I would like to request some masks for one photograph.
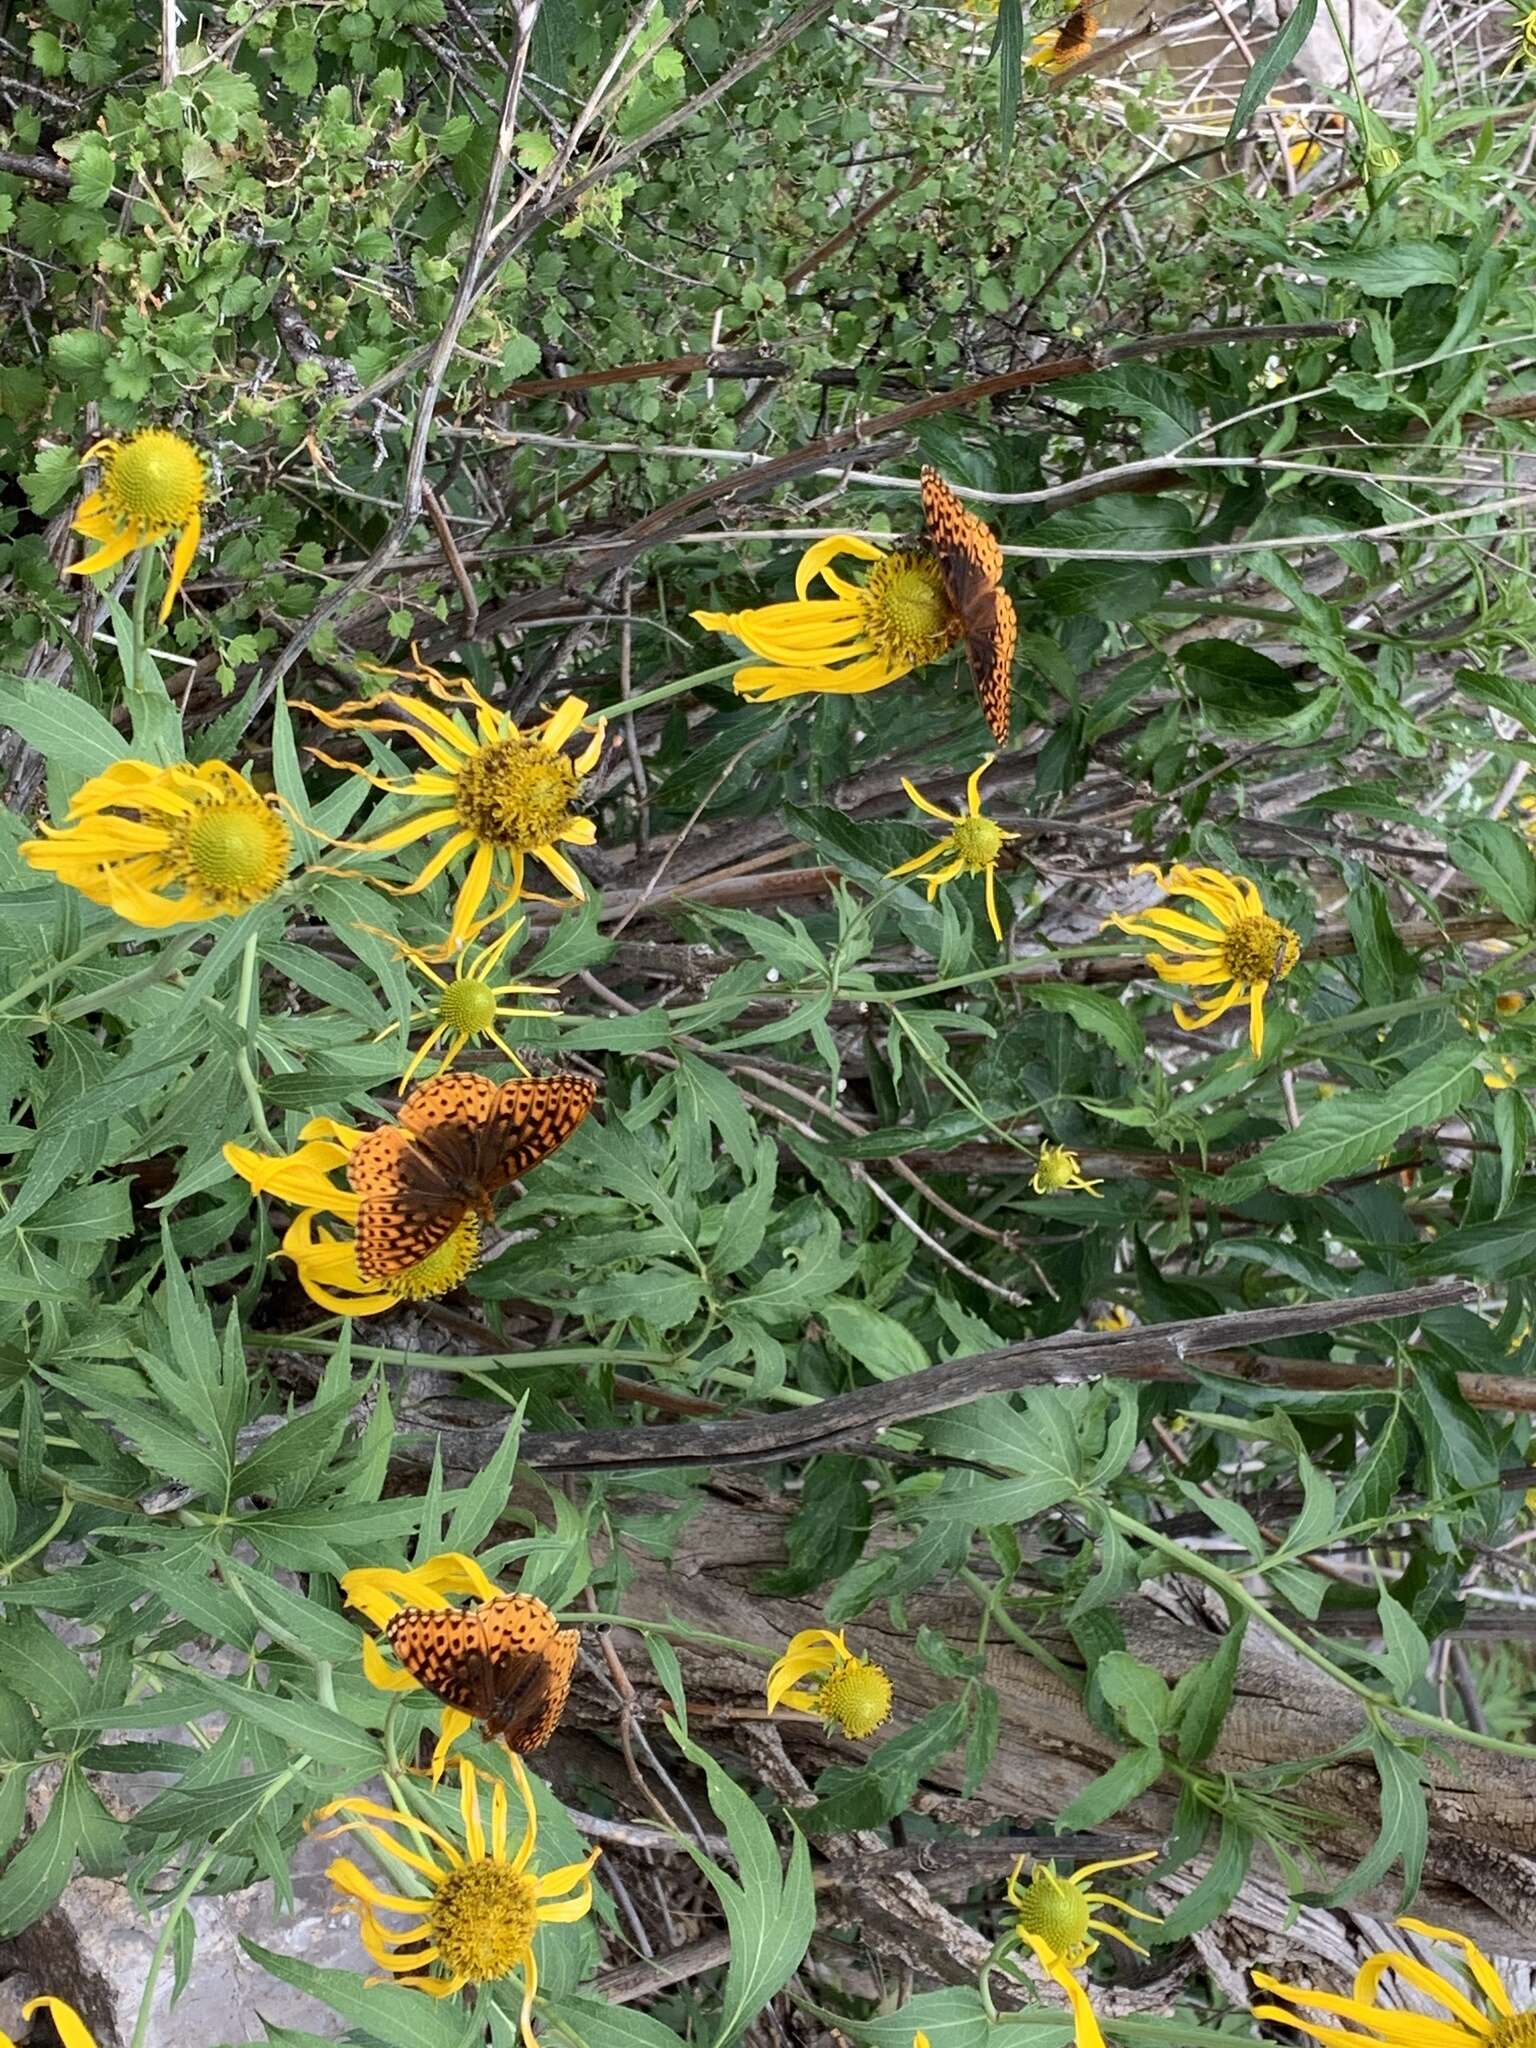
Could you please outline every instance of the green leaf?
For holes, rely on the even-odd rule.
[[[1226,140],[1233,141],[1242,135],[1248,124],[1311,33],[1317,13],[1318,0],[1294,0],[1292,11],[1278,34],[1251,68],[1238,95]]]
[[[35,680],[6,676],[0,696],[0,725],[13,731],[77,783],[91,778],[128,756],[127,743],[112,725],[78,695]]]
[[[1371,1726],[1370,1745],[1378,1773],[1380,1789],[1380,1827],[1372,1849],[1326,1903],[1335,1905],[1373,1889],[1400,1860],[1403,1867],[1402,1908],[1409,1904],[1418,1886],[1428,1839],[1428,1815],[1421,1760],[1379,1725]]]
[[[964,1700],[954,1700],[933,1709],[915,1724],[882,1744],[857,1765],[831,1765],[817,1782],[818,1804],[796,1816],[811,1834],[843,1833],[856,1829],[879,1827],[908,1808],[924,1776],[964,1738],[967,1718]]]
[[[1077,1794],[1055,1819],[1058,1830],[1065,1831],[1096,1828],[1142,1795],[1162,1776],[1165,1766],[1160,1749],[1139,1748],[1129,1752]]]
[[[784,1868],[769,1823],[717,1762],[669,1723],[675,1741],[705,1776],[712,1809],[726,1832],[739,1875],[734,1878],[686,1836],[680,1840],[720,1899],[730,1936],[730,1959],[709,2037],[710,2048],[730,2048],[800,1967],[815,1929],[816,1910],[806,1838],[795,1830],[788,1865]]]
[[[834,1341],[870,1376],[882,1382],[926,1369],[931,1362],[921,1342],[902,1324],[893,1317],[860,1301],[836,1296],[822,1305],[820,1315]]]
[[[1146,1052],[1144,1032],[1134,1013],[1113,997],[1069,983],[1055,984],[1044,983],[1022,988],[1019,992],[1048,1012],[1066,1014],[1082,1028],[1108,1043],[1126,1064],[1140,1068]]]
[[[1203,1762],[1215,1747],[1230,1705],[1248,1619],[1246,1611],[1240,1611],[1213,1655],[1183,1674],[1174,1687],[1171,1714],[1180,1760],[1191,1768]]]
[[[1413,1691],[1429,1674],[1430,1642],[1409,1611],[1383,1587],[1378,1597],[1377,1610],[1385,1646],[1376,1658],[1397,1699],[1410,1705]]]
[[[457,2001],[429,1999],[407,1988],[393,1985],[369,1985],[354,1972],[320,1967],[267,1949],[247,1937],[241,1937],[242,1948],[273,1976],[326,2005],[369,2036],[391,2048],[470,2048],[470,2043],[484,2041],[485,2020],[459,2006]]]
[[[1416,287],[1427,285],[1456,285],[1462,281],[1462,261],[1452,248],[1428,242],[1394,238],[1375,248],[1355,250],[1335,257],[1322,257],[1306,251],[1296,251],[1295,260],[1299,268],[1334,278],[1371,297],[1397,297]]]
[[[25,1840],[0,1876],[0,1939],[16,1937],[47,1913],[61,1896],[74,1868],[76,1841],[62,1787],[56,1791],[35,1831]]]
[[[1172,1701],[1166,1681],[1156,1672],[1125,1651],[1110,1651],[1100,1657],[1093,1670],[1096,1683],[1130,1739],[1139,1746],[1156,1749],[1170,1724]]]
[[[1237,1897],[1248,1872],[1255,1845],[1254,1835],[1227,1816],[1223,1816],[1217,1846],[1209,1865],[1197,1884],[1164,1919],[1162,1926],[1152,1937],[1162,1946],[1181,1941],[1198,1932],[1227,1912]]]
[[[1222,1177],[1223,1200],[1240,1199],[1266,1185],[1291,1193],[1311,1193],[1330,1181],[1375,1164],[1407,1130],[1433,1125],[1452,1114],[1480,1085],[1481,1047],[1469,1033],[1431,1055],[1380,1095],[1360,1091],[1316,1103],[1306,1111],[1297,1127],[1262,1149],[1257,1156]]]
[[[1504,914],[1525,928],[1536,924],[1536,861],[1524,836],[1509,826],[1493,819],[1470,820],[1452,833],[1447,841],[1447,856],[1461,872],[1469,876]]]

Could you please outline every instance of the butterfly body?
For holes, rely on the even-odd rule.
[[[482,1075],[450,1070],[414,1088],[401,1106],[398,1123],[366,1132],[347,1160],[351,1189],[362,1198],[355,1227],[359,1269],[370,1279],[388,1278],[419,1262],[448,1240],[472,1210],[490,1220],[493,1196],[553,1153],[578,1126],[596,1099],[596,1083],[584,1076],[560,1072],[497,1084]]]
[[[927,538],[937,559],[948,599],[961,628],[976,689],[989,728],[1000,746],[1008,740],[1011,713],[1011,674],[1018,636],[1017,613],[1001,582],[1003,559],[999,544],[987,525],[975,517],[934,469],[926,467],[921,472],[921,494]]]
[[[553,1734],[567,1703],[580,1637],[576,1629],[561,1629],[550,1609],[534,1596],[513,1592],[468,1609],[404,1607],[389,1621],[384,1632],[403,1668],[447,1705],[466,1713],[522,1755],[542,1747]]]

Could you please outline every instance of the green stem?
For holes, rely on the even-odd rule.
[[[41,1551],[45,1550],[62,1529],[74,1510],[75,1501],[65,1498],[50,1527],[25,1550],[0,1568],[0,1580],[9,1581],[20,1568]]]
[[[129,2048],[144,2048],[156,1987],[180,1917],[191,1897],[220,1852],[220,1839],[213,1842],[193,1866],[171,1899],[164,1924],[152,1954]],[[261,1812],[281,1790],[310,1765],[312,1759],[306,1754],[297,1759],[274,1780],[261,1797],[256,1810]]]
[[[256,1007],[255,992],[258,934],[254,924],[243,947],[237,1003],[237,1015],[243,1035],[243,1042],[237,1054],[237,1067],[250,1109],[255,1129],[269,1145],[273,1142],[261,1097],[255,1071],[256,1031],[259,1013]]]
[[[130,653],[130,672],[127,679],[130,688],[137,691],[145,688],[143,668],[147,647],[146,621],[151,580],[156,566],[154,549],[146,546],[140,552],[136,568],[132,615],[132,643]]]
[[[735,674],[743,665],[744,657],[738,657],[711,668],[658,686],[637,696],[624,699],[606,709],[604,715],[611,717],[627,716],[669,700],[700,686]]]
[[[114,924],[112,928],[97,930],[74,952],[52,963],[45,969],[8,991],[6,1007],[0,1011],[0,1018],[17,1015],[18,1006],[59,977],[67,970],[85,962],[113,945],[126,935]]]
[[[1355,1696],[1373,1713],[1403,1719],[1440,1737],[1529,1761],[1536,1753],[1536,1746],[1483,1734],[1424,1711],[1404,1705],[1353,1676],[1282,1621],[1236,1577],[1148,1525],[1106,1504],[1103,1511],[1120,1532],[1168,1558],[1179,1570],[1203,1579],[1233,1605],[1241,1608],[1313,1666]]]

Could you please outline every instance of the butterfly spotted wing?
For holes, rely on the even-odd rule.
[[[596,1097],[596,1083],[584,1076],[563,1072],[495,1084],[482,1075],[450,1070],[414,1088],[402,1104],[398,1123],[366,1133],[347,1161],[349,1182],[362,1199],[355,1227],[359,1269],[367,1279],[384,1279],[401,1272],[444,1244],[473,1208],[488,1216],[492,1196],[556,1151],[584,1118]]]
[[[446,1704],[468,1714],[522,1755],[544,1746],[558,1725],[568,1698],[580,1636],[576,1629],[561,1629],[549,1607],[534,1596],[514,1592],[468,1609],[404,1607],[388,1623],[385,1634],[403,1668]]]
[[[1001,583],[1003,559],[999,544],[989,528],[969,511],[935,470],[925,467],[921,474],[921,492],[927,536],[937,558],[947,595],[963,631],[969,664],[987,724],[999,745],[1007,742],[1011,713],[1011,676],[1018,635],[1016,610]]]

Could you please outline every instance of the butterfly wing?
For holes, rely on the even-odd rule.
[[[384,1631],[403,1668],[447,1705],[467,1713],[523,1755],[541,1747],[553,1733],[567,1704],[580,1632],[560,1629],[550,1608],[532,1596],[512,1593],[467,1610],[404,1608],[392,1619]]]
[[[514,1750],[524,1755],[542,1747],[554,1733],[568,1700],[580,1638],[577,1629],[560,1629],[553,1614],[543,1602],[529,1595],[511,1593],[478,1609],[491,1671],[492,1710],[484,1716],[488,1735],[500,1736]]]
[[[500,1088],[495,1123],[486,1130],[479,1168],[481,1185],[488,1194],[506,1186],[552,1155],[573,1133],[596,1101],[597,1085],[591,1078],[567,1071],[509,1081]]]
[[[1013,604],[1000,582],[1003,564],[1000,546],[989,528],[972,514],[934,469],[924,468],[920,481],[927,536],[939,563],[947,594],[964,633],[969,664],[987,724],[999,746],[1007,742],[1011,717],[1011,671],[1017,643],[1017,619]]]
[[[405,1607],[390,1620],[384,1632],[402,1667],[441,1701],[479,1720],[490,1712],[493,1701],[493,1675],[476,1609]]]
[[[1011,675],[1018,634],[1016,611],[1007,593],[999,586],[981,591],[962,617],[967,655],[978,697],[991,733],[1000,747],[1008,741],[1011,718]]]
[[[1001,579],[1004,564],[1000,546],[989,527],[972,513],[939,474],[930,467],[921,471],[921,494],[927,538],[934,549],[948,584],[951,575],[962,566],[968,569],[970,578],[994,585]],[[957,610],[961,609],[952,586],[950,594]]]

